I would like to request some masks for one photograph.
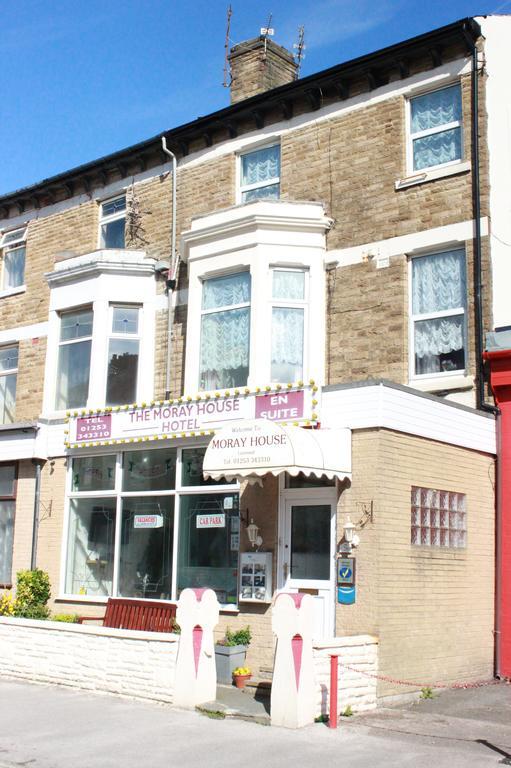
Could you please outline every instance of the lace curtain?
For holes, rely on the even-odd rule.
[[[200,363],[200,388],[208,390],[240,386],[247,384],[249,361],[250,326],[250,307],[203,315],[202,319]]]
[[[461,94],[460,87],[456,85],[451,87],[420,96],[413,99],[411,103],[411,130],[412,134],[423,131],[432,130],[454,122],[461,122],[462,116]],[[413,140],[413,153],[414,171],[456,160],[461,158],[461,127],[455,127],[448,130],[436,132]]]
[[[20,286],[24,284],[25,260],[25,247],[21,247],[6,252],[4,258],[4,287],[8,288],[12,288]]]
[[[464,309],[466,293],[465,270],[465,253],[458,250],[414,259],[412,263],[412,310],[414,315],[425,315],[455,309]],[[459,369],[464,367],[464,345],[465,327],[464,314],[445,317],[417,320],[414,325],[414,343],[417,374],[431,373]]]
[[[250,302],[250,274],[244,271],[243,273],[235,274],[224,277],[214,278],[204,281],[203,290],[202,309],[212,309],[232,306]]]
[[[304,278],[305,276],[303,271],[290,271],[274,269],[273,276],[272,295],[274,299],[303,301],[304,297]]]
[[[274,307],[272,311],[271,365],[271,380],[275,382],[295,382],[301,379],[303,374],[303,338],[304,310],[299,308],[288,308]]]
[[[242,156],[241,171],[241,182],[242,186],[254,184],[278,178],[280,174],[280,146],[274,146],[255,151]]]

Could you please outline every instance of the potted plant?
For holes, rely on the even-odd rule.
[[[215,648],[215,655],[218,683],[227,685],[231,684],[233,677],[233,673],[236,668],[242,667],[245,661],[247,646],[250,644],[251,636],[250,626],[234,631],[227,628],[224,638],[216,643]]]
[[[251,677],[251,671],[249,667],[237,667],[233,672],[233,681],[235,686],[239,689],[243,689],[248,681]]]

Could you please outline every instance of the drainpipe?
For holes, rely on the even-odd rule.
[[[477,377],[476,398],[476,405],[478,409],[495,414],[499,414],[499,409],[485,401],[484,383],[485,375],[485,368],[483,356],[484,347],[483,332],[482,289],[481,265],[482,259],[481,230],[480,177],[479,138],[479,122],[478,117],[479,109],[478,86],[478,51],[475,42],[465,27],[465,37],[471,49],[472,59],[471,87],[472,95],[471,103],[472,111],[472,195],[475,226],[474,249],[474,303],[476,338]]]
[[[166,284],[168,302],[167,317],[167,350],[165,384],[165,398],[167,401],[170,397],[170,386],[172,355],[172,336],[174,316],[173,297],[177,282],[178,261],[176,258],[176,221],[177,199],[177,160],[175,155],[172,151],[168,149],[165,136],[162,136],[162,151],[172,159],[172,227],[171,250],[170,265],[167,277]]]
[[[33,523],[32,537],[31,558],[31,562],[30,566],[31,570],[36,570],[37,550],[37,545],[39,525],[40,501],[41,471],[43,461],[36,459],[31,460],[35,466],[35,483],[34,500]]]

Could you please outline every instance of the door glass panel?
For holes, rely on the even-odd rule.
[[[315,505],[293,506],[291,512],[291,578],[302,580],[330,580],[330,547],[331,505]]]

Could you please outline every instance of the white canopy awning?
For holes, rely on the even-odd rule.
[[[203,462],[203,473],[205,478],[233,480],[242,479],[254,483],[267,474],[278,475],[285,472],[295,476],[301,473],[310,476],[345,479],[351,475],[351,433],[349,429],[308,429],[292,426],[283,426],[275,422],[264,419],[256,419],[237,422],[218,431],[209,443]]]

